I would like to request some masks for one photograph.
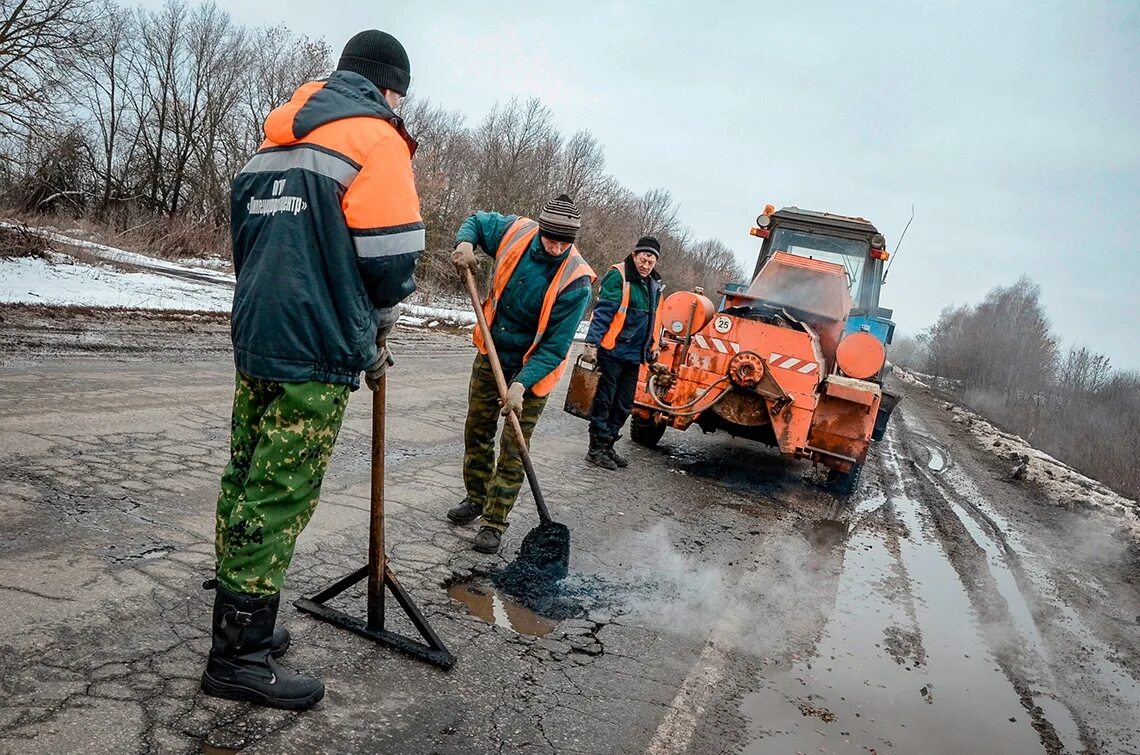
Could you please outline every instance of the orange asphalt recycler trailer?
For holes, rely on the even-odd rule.
[[[853,488],[873,437],[878,438],[896,399],[883,393],[880,382],[886,356],[884,343],[865,325],[851,333],[848,317],[863,310],[853,306],[852,294],[860,295],[863,281],[874,275],[881,284],[881,274],[875,263],[873,241],[823,227],[796,224],[795,208],[774,214],[771,207],[757,222],[778,227],[784,213],[786,232],[776,237],[777,247],[763,251],[752,285],[725,291],[720,312],[701,291],[672,293],[662,305],[663,347],[656,363],[642,367],[631,426],[632,439],[646,445],[655,445],[668,426],[682,431],[694,423],[706,430],[718,429],[775,446],[787,457],[810,459],[832,470],[832,481],[845,491]],[[765,226],[752,232],[771,242],[771,230]]]

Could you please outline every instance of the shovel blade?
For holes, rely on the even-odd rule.
[[[516,559],[495,576],[494,581],[496,585],[507,592],[520,596],[536,595],[547,591],[568,575],[570,551],[570,533],[568,527],[558,522],[543,522],[527,534],[522,542]]]

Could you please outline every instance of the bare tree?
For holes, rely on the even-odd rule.
[[[70,62],[75,58],[86,54],[96,37],[96,23],[102,10],[102,3],[97,0],[0,0],[0,101],[0,137],[22,132],[40,132],[45,125],[54,126],[58,124],[51,116],[59,104],[57,98],[64,92]]]
[[[191,184],[200,212],[218,220],[227,218],[229,177],[235,170],[235,162],[242,158],[227,150],[235,112],[242,90],[242,77],[248,52],[245,31],[234,25],[229,15],[220,11],[213,2],[198,7],[187,26],[187,62],[188,72],[177,112],[178,131],[184,144],[175,165],[171,212],[177,212],[185,185]]]
[[[133,114],[143,125],[140,144],[148,164],[148,172],[144,180],[150,206],[157,211],[169,211],[170,173],[168,167],[178,150],[176,112],[178,106],[177,79],[182,67],[182,44],[188,11],[185,3],[170,0],[158,11],[138,10],[137,26],[139,30],[138,54],[133,61],[136,86],[129,94]]]
[[[134,15],[109,1],[105,6],[97,23],[95,40],[87,54],[76,58],[73,69],[78,103],[89,115],[92,134],[90,149],[91,170],[100,185],[92,188],[99,194],[95,209],[102,214],[108,210],[113,196],[122,197],[126,192],[124,184],[126,167],[131,162],[139,132],[139,121],[130,122],[126,91],[131,88],[131,72],[134,49],[131,41],[136,32]]]
[[[325,41],[295,34],[285,27],[279,25],[255,29],[250,36],[243,68],[248,72],[243,80],[239,119],[241,127],[239,152],[249,157],[263,139],[263,122],[272,109],[286,102],[301,84],[325,77],[332,68],[332,50]]]
[[[575,133],[563,146],[560,160],[553,178],[557,190],[565,192],[580,202],[589,202],[604,178],[605,159],[603,149],[589,131],[582,130]]]
[[[662,188],[656,188],[648,191],[638,199],[636,210],[641,228],[644,232],[657,236],[662,236],[666,235],[675,236],[679,235],[681,225],[679,215],[679,209],[670,192]]]
[[[475,198],[477,204],[486,209],[534,214],[551,193],[551,176],[561,144],[561,137],[554,126],[551,112],[535,97],[523,104],[513,98],[504,108],[496,105],[475,131],[474,140],[476,149],[478,186]]]

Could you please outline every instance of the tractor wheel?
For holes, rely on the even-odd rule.
[[[655,447],[662,437],[666,429],[666,425],[647,420],[636,416],[632,416],[630,422],[630,436],[633,441],[639,444],[650,448]]]
[[[851,471],[844,473],[837,472],[832,469],[829,473],[827,482],[830,489],[835,493],[842,496],[848,496],[855,492],[858,484],[862,468],[862,464],[856,464]]]

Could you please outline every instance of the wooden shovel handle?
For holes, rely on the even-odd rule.
[[[505,405],[507,398],[508,388],[496,348],[483,312],[472,271],[465,267],[461,271],[465,287],[470,298],[483,339],[501,400]],[[507,414],[507,422],[512,428],[531,490],[542,522],[547,523],[552,521],[536,476],[518,416],[512,411]]]

